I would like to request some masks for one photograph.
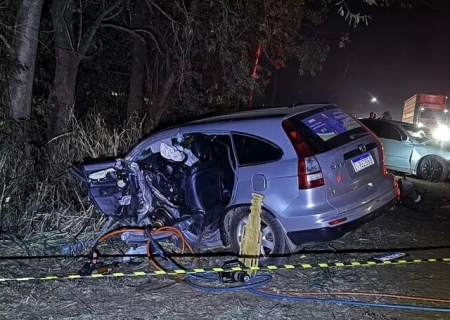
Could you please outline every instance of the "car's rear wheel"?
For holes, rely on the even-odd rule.
[[[261,216],[261,228],[262,236],[260,253],[261,257],[259,263],[265,265],[276,264],[280,264],[284,262],[285,255],[288,251],[283,230],[276,219],[275,219],[266,211],[262,209]],[[239,254],[244,226],[247,224],[250,208],[243,208],[231,216],[229,231],[229,237],[232,250],[235,254]]]
[[[438,156],[430,155],[432,156],[427,156],[422,159],[419,164],[418,173],[419,177],[424,180],[431,182],[441,182],[447,179],[449,171],[449,167],[444,159]]]

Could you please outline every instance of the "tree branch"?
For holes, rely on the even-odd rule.
[[[67,5],[68,1],[66,1],[62,12],[61,19],[62,19],[64,23],[67,36],[69,40],[70,45],[74,55],[78,58],[78,53],[75,49],[74,42],[71,31],[69,28],[69,26],[65,17],[65,13],[67,8]],[[71,16],[70,21],[72,26],[72,13],[70,13]]]
[[[155,6],[161,13],[165,16],[174,24],[181,24],[177,21],[176,21],[171,17],[163,10],[156,4],[152,1],[150,0],[148,0],[146,1],[149,7],[149,9],[151,9],[151,5]]]
[[[105,21],[111,20],[113,19],[119,15],[123,10],[123,7],[121,8],[114,14],[108,17],[106,17],[102,20]]]
[[[10,54],[14,54],[14,50],[13,48],[4,35],[0,33],[0,39],[4,44],[7,50]]]
[[[90,47],[97,31],[101,25],[102,21],[115,9],[121,5],[125,0],[117,0],[115,3],[98,16],[92,27],[88,30],[88,33],[84,39],[85,40],[81,47],[80,52],[84,55],[86,54]]]
[[[154,35],[152,33],[145,29],[140,28],[132,29],[123,26],[112,24],[107,24],[103,23],[102,25],[101,23],[101,27],[109,27],[118,29],[129,33],[137,37],[146,44],[146,40],[137,32],[142,32],[148,35],[153,39],[160,54],[163,55],[163,53],[160,47],[159,46],[158,42]]]
[[[82,0],[79,0],[79,4],[80,8],[79,7],[80,12],[79,25],[79,29],[77,45],[77,52],[80,48],[82,36],[83,17],[83,11],[82,4]]]

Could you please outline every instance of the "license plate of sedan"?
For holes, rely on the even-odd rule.
[[[362,170],[375,164],[375,163],[371,154],[370,153],[366,153],[366,154],[361,155],[351,160],[354,168],[355,172],[358,172]]]

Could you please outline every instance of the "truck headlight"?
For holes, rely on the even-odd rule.
[[[437,140],[442,141],[450,140],[450,129],[445,125],[440,125],[434,130],[433,135]]]

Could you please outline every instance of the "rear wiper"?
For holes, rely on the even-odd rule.
[[[366,133],[361,133],[350,135],[350,138],[353,140],[358,137],[369,135],[371,134],[368,132],[364,132]]]

